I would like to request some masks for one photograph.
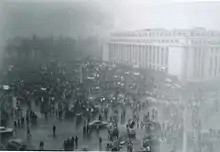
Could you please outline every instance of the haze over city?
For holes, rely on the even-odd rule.
[[[199,0],[82,0],[1,0],[0,5],[0,137],[0,150],[50,150],[95,151],[162,152],[219,152],[220,130],[219,116],[220,110],[220,2],[207,2]]]
[[[53,1],[49,0],[44,1],[24,0],[9,0],[1,3],[1,27],[4,37],[9,37],[19,35],[29,35],[34,33],[38,33],[38,35],[51,35],[53,34],[58,35],[60,34],[73,36],[94,35],[104,35],[110,31],[121,30],[134,30],[150,28],[165,28],[170,29],[181,28],[186,29],[200,26],[209,29],[219,30],[220,24],[220,19],[217,14],[220,14],[220,2],[199,2],[158,0],[113,0],[109,1],[103,0],[83,0],[61,1],[57,0]]]

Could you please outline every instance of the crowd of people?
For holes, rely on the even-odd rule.
[[[151,138],[146,138],[146,142],[156,136],[158,141],[162,142],[166,142],[176,146],[181,142],[183,131],[183,120],[181,103],[179,102],[180,87],[176,79],[171,78],[163,73],[158,73],[154,75],[148,73],[139,67],[119,65],[94,61],[78,61],[71,64],[62,63],[57,60],[52,60],[36,69],[24,69],[17,66],[13,66],[7,71],[7,75],[2,84],[9,87],[2,88],[1,115],[1,120],[10,121],[10,117],[14,122],[14,128],[21,128],[28,124],[37,125],[38,117],[34,110],[33,105],[38,107],[40,111],[45,117],[46,120],[48,116],[53,116],[61,120],[70,119],[74,119],[77,126],[82,124],[83,128],[83,137],[87,138],[92,131],[89,124],[92,120],[97,119],[101,121],[106,121],[113,125],[108,129],[110,143],[106,146],[119,151],[121,144],[115,144],[120,138],[120,131],[118,128],[118,123],[125,124],[129,118],[127,127],[128,133],[127,149],[132,152],[132,141],[129,136],[132,132],[133,126],[140,128],[145,130],[146,135],[151,135]],[[78,137],[76,136],[64,141],[64,150],[76,148],[78,144]],[[40,141],[40,148],[43,149],[44,141]],[[127,118],[128,112],[132,112],[132,117]],[[30,128],[26,134],[30,135]],[[53,126],[54,136],[56,131]],[[24,107],[26,107],[26,112],[23,111]],[[116,147],[111,145],[117,145]]]
[[[86,124],[85,119],[88,123],[98,115],[103,115],[104,118],[111,121],[118,122],[119,116],[119,111],[121,111],[121,123],[125,122],[127,107],[131,108],[133,113],[133,120],[138,124],[136,125],[142,127],[146,124],[140,120],[138,112],[141,108],[147,108],[150,106],[149,102],[144,102],[139,100],[140,92],[146,92],[146,90],[139,89],[145,87],[130,87],[131,85],[140,86],[147,84],[148,88],[153,89],[156,83],[151,82],[152,86],[150,84],[150,80],[147,80],[138,70],[133,68],[129,69],[126,67],[124,68],[119,66],[104,64],[93,62],[75,63],[73,67],[62,64],[58,61],[51,61],[34,70],[22,69],[18,67],[14,66],[8,71],[7,76],[9,89],[3,90],[3,96],[10,95],[11,98],[16,98],[16,106],[13,108],[13,101],[8,106],[8,102],[3,102],[2,114],[4,111],[8,116],[14,116],[14,128],[25,125],[23,124],[26,117],[26,123],[37,124],[37,116],[32,109],[32,103],[39,107],[41,112],[45,115],[45,119],[47,119],[48,115],[53,115],[60,119],[76,118],[76,124],[82,123]],[[24,105],[28,107],[27,109],[26,116],[17,113],[22,112],[22,108]],[[109,117],[109,111],[114,109],[114,114]],[[88,134],[89,131],[89,127],[84,126],[85,129]],[[127,71],[131,72],[128,77]],[[83,73],[80,79],[80,72]],[[154,88],[154,95],[157,89]],[[81,78],[84,82],[79,82]],[[138,95],[135,93],[132,91],[137,91]],[[8,107],[10,107],[10,112],[8,111]],[[135,73],[139,73],[136,76]]]

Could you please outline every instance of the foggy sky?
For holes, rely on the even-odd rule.
[[[156,28],[162,28],[171,29],[182,28],[184,29],[189,28],[200,27],[204,27],[208,29],[214,29],[219,30],[220,24],[220,2],[205,2],[197,0],[197,2],[194,0],[179,0],[175,0],[171,1],[167,0],[121,0],[120,7],[114,15],[118,17],[114,19],[118,21],[118,27],[116,28],[123,29],[129,29],[133,30],[137,29]],[[119,4],[118,2],[115,2],[115,6]]]
[[[83,36],[103,34],[113,31],[153,28],[165,28],[169,29],[178,28],[183,28],[204,27],[208,29],[214,29],[219,30],[220,24],[220,3],[214,2],[181,2],[184,0],[174,0],[173,2],[166,0],[36,0],[38,1],[30,0],[5,0],[5,2],[1,2],[1,10],[0,15],[1,19],[0,26],[1,37],[6,38],[21,35],[29,35],[36,34],[41,36],[54,35],[59,35],[61,34],[71,36],[77,36],[81,35]]]

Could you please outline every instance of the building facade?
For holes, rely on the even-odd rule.
[[[103,60],[106,61],[123,63],[132,64],[137,64],[143,68],[147,68],[159,71],[163,70],[169,74],[176,76],[183,80],[195,82],[196,81],[204,81],[220,77],[220,32],[216,31],[208,31],[203,28],[196,28],[189,30],[175,30],[155,29],[151,29],[136,31],[131,31],[116,33],[112,34],[107,43],[103,44],[102,54]]]

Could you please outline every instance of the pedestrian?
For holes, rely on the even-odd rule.
[[[84,124],[83,127],[83,137],[85,137],[86,131],[86,124]]]
[[[140,128],[143,129],[144,125],[143,121],[142,123],[141,121]]]
[[[98,125],[97,125],[96,129],[97,133],[98,136],[99,134],[99,129],[100,129]]]
[[[102,139],[103,138],[99,137],[99,150],[102,151]]]
[[[34,124],[37,125],[38,116],[35,114],[34,115]]]
[[[26,119],[26,124],[29,124],[29,116],[27,114]]]
[[[87,123],[86,128],[86,130],[87,134],[88,134],[90,130],[89,129],[89,123]]]
[[[14,127],[16,130],[17,127],[17,123],[15,119],[14,121]]]
[[[56,127],[57,126],[53,125],[53,135],[55,138],[56,134]]]
[[[67,139],[66,144],[67,150],[71,150],[70,149],[72,146],[71,139]]]
[[[47,115],[48,115],[46,111],[45,113],[45,120],[47,120]]]
[[[87,120],[89,124],[90,120],[90,115]]]
[[[31,137],[30,128],[28,125],[27,130],[27,136],[30,137]]]
[[[20,119],[18,119],[17,122],[17,127],[20,128],[21,126]]]
[[[41,139],[40,144],[40,150],[43,150],[44,148],[44,143]]]
[[[22,115],[21,122],[21,126],[24,127],[24,122],[25,120],[23,116]]]
[[[103,138],[99,137],[99,142],[100,146],[102,143],[102,139]]]
[[[63,146],[65,151],[67,150],[67,143],[65,139],[63,142]]]
[[[75,139],[72,135],[71,140],[71,141],[73,149],[75,148]]]
[[[76,135],[75,140],[75,145],[77,149],[78,147],[78,137]]]

